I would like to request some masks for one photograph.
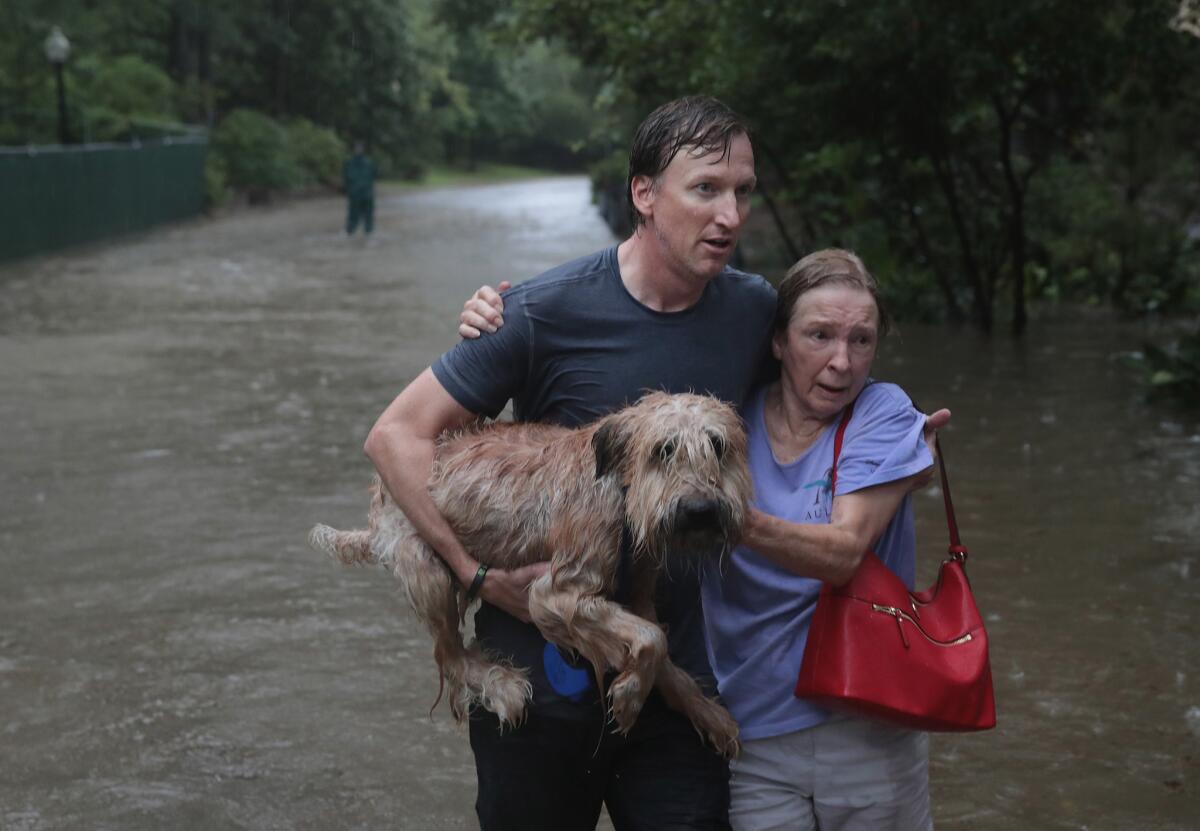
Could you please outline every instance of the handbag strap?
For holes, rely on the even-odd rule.
[[[961,543],[946,470],[943,451],[936,433],[934,439],[934,447],[937,458],[944,501],[950,542],[948,550],[951,557],[964,563],[969,552]],[[854,401],[845,410],[839,424],[834,441],[834,456],[830,479],[830,487],[831,499],[836,493],[837,469],[845,433],[854,410]]]

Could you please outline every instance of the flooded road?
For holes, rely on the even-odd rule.
[[[377,232],[369,247],[340,235],[341,201],[316,200],[177,226],[123,243],[0,269],[0,829],[473,828],[474,772],[466,739],[442,707],[429,716],[437,689],[427,640],[383,572],[340,568],[308,549],[303,538],[313,522],[360,526],[371,472],[360,445],[373,419],[401,387],[452,342],[461,299],[481,282],[529,275],[610,242],[579,177],[507,185],[381,194]],[[1000,727],[987,735],[933,737],[933,792],[939,829],[1186,829],[1200,818],[1200,509],[1200,428],[1194,420],[1146,404],[1116,355],[1141,343],[1141,329],[1079,317],[1035,321],[1025,343],[910,325],[884,349],[876,375],[905,385],[924,406],[951,406],[956,416],[944,439],[972,578],[992,636]],[[933,575],[945,536],[936,492],[918,498],[922,577]]]

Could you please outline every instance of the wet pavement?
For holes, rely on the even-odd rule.
[[[318,200],[179,226],[123,243],[0,269],[0,456],[3,460],[0,527],[0,828],[473,828],[474,772],[465,736],[442,709],[429,718],[437,687],[426,636],[410,619],[385,573],[340,568],[305,546],[306,530],[318,519],[351,528],[362,523],[371,469],[360,448],[372,420],[411,377],[456,340],[457,309],[479,283],[538,270],[611,241],[589,204],[586,180],[570,177],[517,186],[391,194],[380,199],[377,230],[369,246],[340,234],[341,201]]]
[[[473,828],[474,774],[466,738],[442,707],[429,716],[438,689],[426,638],[383,572],[340,568],[308,549],[303,538],[313,522],[360,526],[371,473],[360,446],[373,419],[404,384],[452,342],[460,301],[481,282],[523,277],[612,241],[591,207],[583,178],[558,178],[518,184],[380,194],[377,231],[369,246],[340,234],[341,201],[321,198],[184,224],[113,244],[0,268],[0,829]],[[1147,404],[1116,355],[1139,344],[1143,330],[1079,315],[1036,321],[1025,344],[909,325],[880,358],[877,375],[903,383],[922,403],[956,410],[946,441],[972,576],[992,634],[1000,728],[986,735],[933,737],[933,793],[939,829],[1185,829],[1200,817],[1200,633],[1194,611],[1200,598],[1200,430],[1194,418]],[[944,535],[935,491],[918,498],[922,578],[933,575]]]

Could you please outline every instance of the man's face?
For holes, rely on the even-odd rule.
[[[718,274],[729,262],[750,208],[750,197],[756,182],[752,145],[747,135],[739,134],[731,140],[728,153],[723,159],[720,151],[706,153],[694,147],[684,147],[675,156],[646,195],[645,211],[647,230],[653,233],[664,266],[679,275],[707,282]]]

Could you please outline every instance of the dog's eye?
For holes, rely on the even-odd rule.
[[[727,448],[726,443],[724,438],[718,434],[709,432],[708,437],[713,449],[715,455],[717,459],[721,459],[725,453]]]
[[[665,463],[670,460],[676,450],[675,441],[667,440],[658,444],[655,450],[655,454],[661,462]]]

